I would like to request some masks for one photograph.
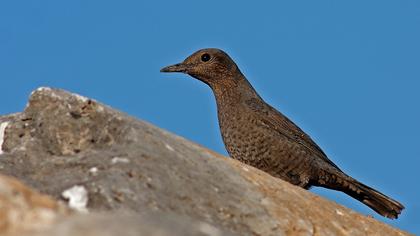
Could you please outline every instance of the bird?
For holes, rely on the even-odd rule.
[[[288,118],[263,100],[227,53],[220,49],[214,48],[207,48],[196,51],[182,62],[162,68],[160,72],[181,72],[207,84],[211,89],[215,97],[217,108],[217,113],[221,135],[229,156],[244,163],[266,172],[271,175],[308,190],[312,186],[322,187],[343,192],[366,205],[382,216],[392,219],[397,219],[404,207],[401,203],[366,185],[349,176],[330,160],[321,148],[307,134]]]

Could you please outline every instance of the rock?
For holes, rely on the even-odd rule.
[[[174,229],[173,235],[191,235],[197,232],[197,221],[224,235],[230,234],[237,235],[407,235],[407,233],[391,227],[374,219],[361,215],[346,208],[232,159],[221,156],[198,145],[103,105],[93,100],[60,90],[47,88],[40,88],[32,93],[28,105],[24,112],[8,116],[0,117],[0,124],[7,122],[4,130],[4,138],[1,148],[3,153],[0,157],[0,173],[14,176],[41,192],[60,199],[64,191],[76,186],[85,188],[87,192],[87,209],[91,212],[102,211],[109,215],[121,211],[136,215],[143,224],[147,224],[148,217],[139,213],[149,212],[162,216],[168,215],[176,216],[162,221],[154,220],[151,227],[156,230],[170,230],[173,225],[181,226]],[[103,235],[99,225],[112,221],[112,216],[103,216],[97,215],[89,222],[79,215],[55,226],[52,232],[61,232],[79,225],[91,235]],[[127,236],[129,227],[122,221],[108,226],[117,227],[115,231],[127,229]],[[191,221],[190,227],[184,228],[187,224],[185,218]],[[138,231],[135,224],[129,230]],[[183,219],[179,224],[177,219]]]
[[[2,175],[0,175],[0,235],[20,235],[25,232],[45,229],[50,227],[58,217],[69,214],[69,210],[63,205],[58,204],[56,201],[49,197],[41,194],[29,188],[13,178]]]
[[[90,236],[98,235],[105,236],[110,235],[127,236],[136,236],[140,235],[151,236],[165,236],[180,235],[184,236],[195,235],[209,235],[214,236],[231,235],[230,233],[222,231],[204,222],[197,221],[186,216],[173,215],[160,212],[150,212],[138,214],[123,212],[105,212],[89,214],[71,214],[72,212],[62,204],[49,197],[29,188],[14,178],[0,175],[0,235],[15,236],[54,236],[58,235],[63,236],[83,235]]]
[[[151,212],[140,214],[135,214],[116,212],[106,212],[104,213],[95,213],[87,215],[75,215],[71,217],[63,219],[49,229],[33,234],[26,236],[72,236],[76,235],[91,236],[172,236],[176,235],[183,236],[213,236],[232,235],[226,232],[223,232],[207,223],[198,221],[190,218],[155,212]]]

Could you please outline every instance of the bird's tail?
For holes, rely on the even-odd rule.
[[[319,184],[320,186],[344,192],[345,193],[363,203],[372,209],[379,214],[385,217],[392,219],[397,219],[399,215],[404,208],[402,204],[395,200],[366,185],[365,185],[350,177],[341,172],[340,174],[336,175],[334,173],[334,177],[328,178],[335,183],[325,183]]]

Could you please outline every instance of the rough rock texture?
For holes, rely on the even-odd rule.
[[[56,201],[49,197],[41,194],[27,187],[14,178],[0,175],[0,233],[3,235],[19,235],[24,232],[44,229],[50,227],[58,217],[66,215],[70,212],[64,205],[60,205]]]
[[[159,221],[152,217],[136,216],[153,221],[149,225],[156,230],[169,230],[175,225],[172,235],[200,235],[198,231],[202,225],[223,235],[231,234],[236,235],[406,235],[406,233],[370,218],[356,213],[348,209],[237,161],[221,156],[191,142],[121,113],[92,100],[60,90],[41,88],[32,93],[27,108],[21,113],[0,117],[0,126],[4,123],[4,140],[0,140],[2,154],[0,158],[0,173],[14,176],[43,193],[61,200],[63,191],[77,185],[86,188],[88,195],[88,211],[112,211],[117,210],[137,214],[151,211],[160,216],[177,216]],[[85,230],[92,235],[104,235],[98,225],[108,225],[114,228],[111,235],[133,235],[128,233],[140,228],[135,221],[117,221],[122,223],[108,224],[113,218],[99,215],[87,220],[77,217],[64,220],[53,228],[49,235],[57,235],[62,229],[64,235]],[[216,235],[211,233],[199,231],[204,235]],[[65,231],[77,227],[80,231]],[[189,218],[191,227],[182,227],[188,224]],[[116,233],[124,231],[128,234]]]
[[[88,236],[170,236],[176,235],[185,236],[212,236],[233,235],[227,232],[224,232],[204,222],[200,222],[190,218],[172,215],[166,215],[163,213],[151,212],[139,214],[132,214],[117,212],[110,212],[106,213],[97,213],[86,215],[76,215],[69,218],[63,218],[55,225],[49,229],[41,231],[36,234],[28,234],[27,236],[75,236],[79,235]]]

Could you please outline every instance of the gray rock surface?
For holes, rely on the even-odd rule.
[[[195,235],[198,225],[205,225],[223,235],[231,234],[236,235],[405,235],[406,233],[379,222],[371,218],[360,215],[350,210],[237,161],[216,154],[198,145],[103,105],[93,100],[60,90],[47,88],[40,88],[32,93],[28,105],[22,113],[0,117],[0,125],[4,124],[4,139],[0,148],[3,153],[0,157],[0,173],[14,176],[36,189],[57,199],[62,199],[62,192],[76,185],[87,189],[87,209],[91,212],[99,211],[104,212],[124,211],[133,214],[153,212],[158,215],[180,216],[158,221],[156,216],[150,218],[152,227],[159,231],[162,222],[162,229],[169,230],[171,225],[184,225],[188,218],[194,226],[174,228],[173,235]],[[87,232],[98,232],[86,235],[107,235],[94,230],[101,224],[108,225],[107,221],[112,221],[112,217],[96,216],[90,221],[73,218],[59,223],[53,230],[59,230],[83,226]],[[135,230],[137,226],[133,220],[122,221],[120,230]],[[182,223],[177,223],[172,218],[178,219]],[[118,225],[117,221],[112,227]]]
[[[74,236],[78,235],[89,236],[170,236],[176,235],[189,236],[213,236],[232,235],[226,232],[223,232],[216,228],[204,222],[197,221],[190,218],[155,212],[151,212],[139,214],[133,214],[118,212],[107,212],[103,213],[97,213],[82,215],[77,215],[67,218],[63,218],[57,222],[54,226],[46,230],[39,231],[37,234],[29,234],[26,236]]]

